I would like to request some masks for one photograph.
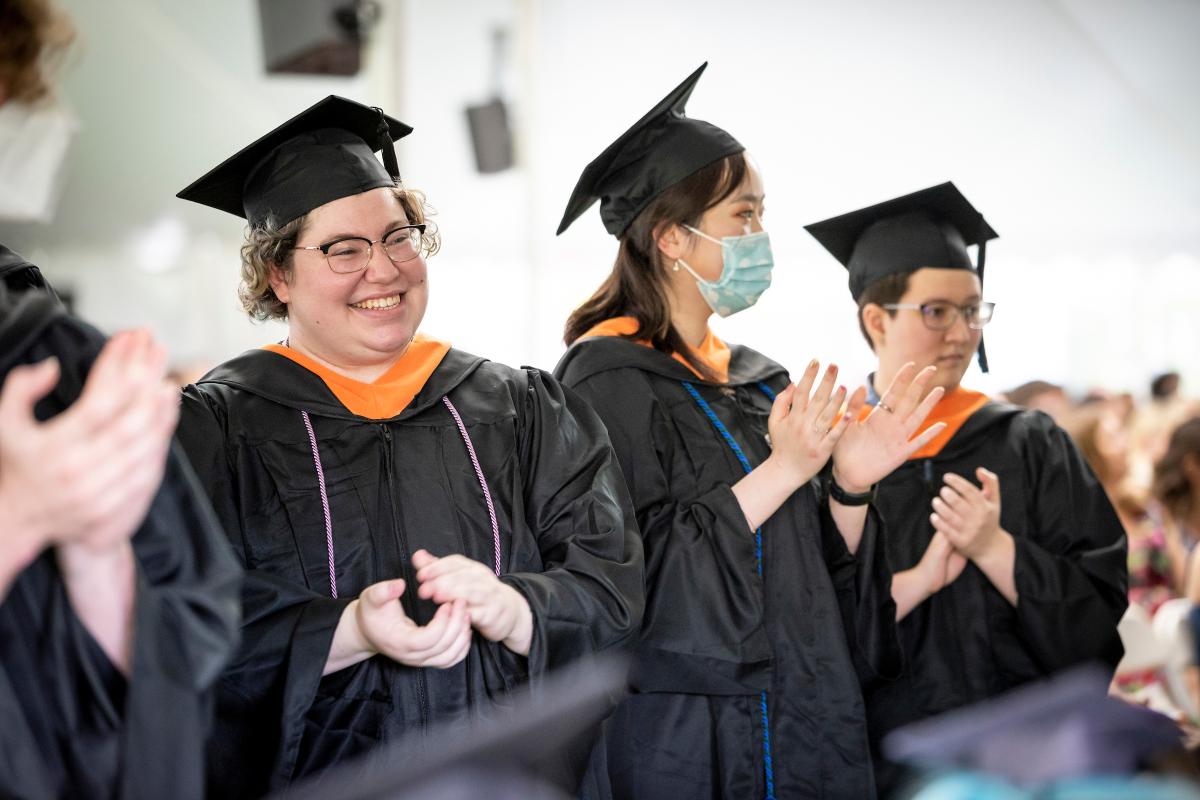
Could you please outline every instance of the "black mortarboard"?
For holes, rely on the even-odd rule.
[[[990,774],[1022,786],[1034,786],[1095,774],[1128,775],[1146,767],[1156,758],[1183,746],[1180,728],[1165,716],[1107,695],[1108,677],[1100,667],[1089,666],[1065,672],[1047,681],[1027,685],[990,700],[900,728],[884,738],[883,747],[886,757],[930,768],[966,769]]]
[[[602,719],[610,713],[625,688],[628,665],[621,657],[603,657],[574,663],[549,675],[534,689],[527,687],[514,691],[504,703],[483,713],[484,718],[467,727],[462,720],[443,722],[428,733],[415,732],[397,742],[289,788],[279,800],[464,800],[486,796],[492,800],[564,800],[577,793],[576,784],[591,753]]]
[[[707,122],[689,118],[684,113],[687,102],[706,65],[702,65],[587,166],[578,181],[556,232],[560,234],[599,199],[602,222],[609,233],[619,238],[635,218],[661,192],[699,170],[721,159],[744,150],[743,146],[725,131]]]
[[[850,294],[857,301],[868,286],[887,276],[929,267],[974,270],[983,281],[987,242],[999,236],[951,181],[936,186],[806,226],[807,230],[848,270]],[[973,265],[966,248],[978,244],[978,265]],[[980,340],[979,359],[982,370],[987,373],[986,353]]]
[[[14,292],[18,292],[30,289],[45,291],[55,294],[48,284],[38,268],[19,254],[0,243],[0,285]]]
[[[412,132],[412,128],[384,114],[381,110],[331,95],[268,133],[229,158],[177,194],[179,198],[203,204],[247,219],[252,227],[259,227],[270,217],[276,226],[285,224],[324,204],[375,188],[393,186],[400,176],[392,143]],[[382,149],[383,165],[373,154]]]

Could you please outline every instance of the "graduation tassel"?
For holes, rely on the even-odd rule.
[[[986,235],[981,237],[978,252],[977,274],[979,278],[982,291],[986,258],[987,239]],[[989,373],[988,362],[983,336],[982,332],[977,352],[977,358],[981,371],[985,374]]]
[[[384,165],[389,174],[398,182],[400,181],[400,173],[389,124],[386,116],[381,108],[373,107],[380,115],[378,131],[380,142],[380,149]]]

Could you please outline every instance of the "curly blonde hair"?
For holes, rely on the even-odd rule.
[[[269,218],[263,227],[249,229],[241,249],[241,280],[238,290],[239,299],[245,312],[252,318],[259,321],[288,318],[287,304],[279,300],[270,284],[271,267],[278,267],[288,279],[291,275],[293,251],[306,223],[307,214],[277,227]],[[435,211],[428,204],[423,192],[398,185],[392,190],[411,224],[424,224],[428,226],[422,236],[421,248],[425,256],[432,256],[440,249],[441,241],[436,225],[428,219]]]

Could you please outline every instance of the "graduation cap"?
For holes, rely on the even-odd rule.
[[[624,658],[611,656],[579,661],[549,676],[536,688],[515,691],[509,708],[498,707],[493,718],[479,722],[464,733],[462,724],[446,723],[427,734],[415,733],[390,746],[380,748],[357,761],[328,771],[288,789],[278,800],[468,800],[484,796],[492,800],[566,800],[577,792],[574,783],[587,760],[601,722],[625,691],[628,663]]]
[[[58,293],[48,282],[42,274],[39,268],[19,254],[0,243],[0,299],[5,291],[18,294],[31,290],[47,295],[56,303],[61,303],[62,299]],[[1,365],[4,359],[0,359]]]
[[[727,156],[744,151],[745,147],[723,130],[707,122],[686,117],[685,107],[696,84],[707,66],[706,61],[585,168],[572,194],[557,231],[559,235],[599,199],[601,219],[607,231],[619,238],[641,211],[663,191],[701,169]]]
[[[982,285],[986,255],[986,243],[999,236],[951,181],[920,191],[806,226],[807,230],[848,270],[850,293],[856,302],[868,286],[885,277],[924,268],[964,269],[977,272]],[[988,372],[986,353],[981,338],[978,355],[981,369]],[[967,251],[968,245],[978,245],[978,264],[974,266]]]
[[[239,151],[178,193],[177,197],[209,206],[247,219],[252,227],[262,227],[269,217],[275,225],[283,225],[328,202],[376,188],[394,186],[400,177],[393,142],[411,133],[412,128],[379,110],[332,94]],[[382,150],[383,164],[373,155]]]
[[[982,703],[905,726],[889,734],[882,743],[885,756],[924,767],[964,769],[996,776],[1020,786],[1036,786],[1093,775],[1130,775],[1150,765],[1152,759],[1182,748],[1182,733],[1176,724],[1161,714],[1107,695],[1108,681],[1105,671],[1093,665],[1068,671],[1046,681],[1027,685]]]

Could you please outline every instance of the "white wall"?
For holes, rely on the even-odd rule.
[[[993,374],[973,383],[997,390],[1036,376],[1073,384],[1141,388],[1150,372],[1172,365],[1187,369],[1193,391],[1200,387],[1200,257],[1200,104],[1191,79],[1200,72],[1200,6],[1177,3],[1046,3],[876,2],[849,4],[748,1],[733,6],[716,0],[654,4],[613,0],[602,4],[540,3],[541,64],[531,135],[540,170],[535,181],[535,226],[549,236],[581,166],[704,59],[711,65],[694,94],[688,112],[729,129],[754,153],[767,179],[767,220],[778,263],[774,289],[751,311],[714,324],[725,337],[750,343],[794,366],[816,355],[862,374],[870,366],[870,353],[859,337],[843,271],[802,229],[803,224],[953,178],[1003,236],[989,250],[988,295],[1000,304],[988,338]],[[605,274],[613,249],[593,211],[557,240],[546,239],[538,261],[560,273],[553,282],[561,305],[581,296]],[[536,343],[544,360],[555,352],[546,336]],[[1088,21],[1093,33],[1082,32],[1072,13]]]
[[[64,93],[82,123],[68,162],[69,177],[54,224],[0,227],[0,237],[40,265],[54,283],[74,289],[80,313],[106,330],[148,324],[164,340],[177,362],[216,361],[282,335],[280,326],[253,325],[238,309],[235,296],[243,222],[234,217],[176,199],[174,194],[220,161],[305,106],[333,92],[360,99],[368,94],[368,79],[282,78],[264,75],[257,4],[238,0],[105,0],[59,0],[79,28],[79,42],[64,80]]]
[[[433,293],[425,327],[465,348],[509,362],[554,365],[565,315],[607,274],[615,248],[593,209],[560,238],[552,234],[582,166],[702,61],[711,61],[688,112],[725,127],[749,147],[767,178],[769,228],[778,263],[775,285],[754,310],[714,324],[719,333],[794,365],[814,356],[836,360],[853,376],[869,369],[870,355],[858,336],[843,270],[803,231],[802,224],[952,178],[1003,237],[989,248],[987,294],[1000,305],[987,337],[994,374],[970,379],[982,389],[999,389],[1036,377],[1082,386],[1141,389],[1154,370],[1182,368],[1193,392],[1200,388],[1200,313],[1200,107],[1193,83],[1200,70],[1200,6],[1186,0],[961,3],[944,0],[834,4],[812,0],[680,1],[459,0],[389,2],[368,73],[357,80],[266,78],[261,71],[255,5],[243,0],[112,0],[103,4],[69,0],[86,41],[66,87],[85,125],[72,158],[69,195],[54,226],[0,230],[0,237],[35,255],[54,279],[77,284],[83,313],[110,328],[134,322],[152,324],[181,358],[219,359],[281,334],[243,321],[234,305],[240,221],[172,198],[175,191],[251,139],[330,91],[384,106],[417,129],[399,148],[405,178],[428,192],[444,235],[444,251],[431,262]],[[521,166],[507,174],[481,177],[473,169],[463,107],[488,97],[490,31],[497,23],[511,26],[515,39],[506,83],[517,127]],[[156,230],[164,262],[177,242],[178,262],[155,274],[136,267],[133,242]]]

